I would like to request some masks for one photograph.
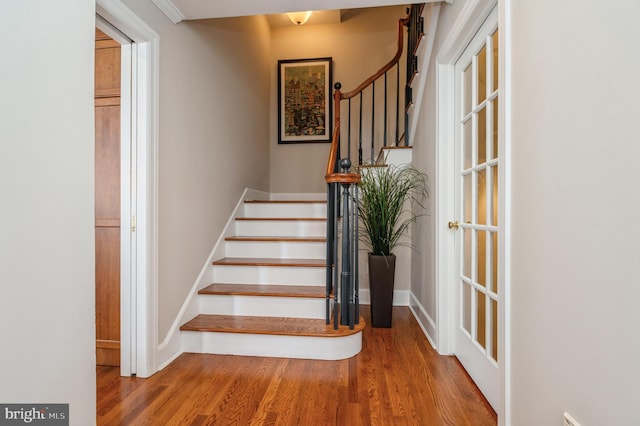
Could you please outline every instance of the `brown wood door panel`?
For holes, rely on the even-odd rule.
[[[95,74],[95,254],[96,350],[96,364],[101,365],[120,366],[120,267],[121,263],[120,242],[120,216],[121,160],[120,135],[121,131],[120,116],[120,45],[96,28]]]
[[[116,106],[95,107],[96,136],[95,151],[95,188],[96,194],[95,215],[96,219],[113,218],[120,218],[120,105]]]
[[[96,339],[101,340],[120,341],[120,311],[119,307],[120,293],[120,227],[97,227],[95,231],[96,245]],[[118,300],[118,305],[112,302],[113,300]]]
[[[102,33],[108,39],[96,40],[95,59],[95,88],[97,95],[101,91],[116,88],[120,89],[121,50],[118,43]]]

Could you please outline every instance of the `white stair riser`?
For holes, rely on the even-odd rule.
[[[199,295],[200,314],[237,315],[246,316],[290,317],[291,318],[310,318],[321,319],[325,318],[326,300],[322,298],[297,298],[291,297],[257,296],[231,295]]]
[[[181,335],[184,352],[215,354],[272,357],[280,357],[304,359],[335,360],[350,358],[360,352],[362,348],[362,331],[349,336],[337,337],[324,337],[290,336],[234,333],[203,332],[184,331]]]
[[[229,266],[215,265],[213,269],[213,282],[236,284],[248,283],[253,284],[271,284],[294,285],[305,285],[324,286],[326,277],[326,269],[317,267],[284,267],[262,266]]]
[[[291,237],[295,236],[318,237],[322,237],[326,236],[326,221],[302,221],[288,220],[280,221],[240,220],[236,222],[236,235],[245,236],[274,236]]]
[[[226,257],[232,257],[255,258],[286,258],[309,259],[321,259],[326,257],[326,244],[323,242],[288,242],[284,241],[280,242],[242,241],[226,241]]]
[[[266,217],[277,218],[326,218],[326,203],[287,203],[283,204],[279,203],[270,204],[256,203],[246,203],[244,207],[244,217],[258,217],[262,218]]]
[[[401,165],[411,164],[412,160],[412,149],[388,149],[383,151],[386,156],[385,164],[396,165],[400,166]]]

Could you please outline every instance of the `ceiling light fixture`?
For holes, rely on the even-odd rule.
[[[300,26],[306,23],[310,17],[312,13],[312,11],[300,11],[302,12],[297,12],[287,13],[287,15],[293,24]]]

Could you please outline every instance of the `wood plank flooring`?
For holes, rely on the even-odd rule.
[[[377,329],[367,326],[364,332],[362,352],[353,358],[339,361],[321,361],[194,354],[183,354],[165,369],[146,379],[120,377],[118,367],[97,367],[97,425],[307,425],[311,426],[334,425],[431,425],[472,426],[497,425],[496,415],[454,357],[441,357],[430,346],[408,308],[398,306],[394,309],[393,329]],[[363,305],[360,311],[369,323],[368,306]]]

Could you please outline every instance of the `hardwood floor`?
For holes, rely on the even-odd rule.
[[[148,379],[120,377],[118,367],[97,367],[97,425],[382,425],[470,425],[474,426],[497,425],[496,415],[454,357],[441,357],[431,347],[408,308],[398,306],[394,309],[393,329],[377,329],[367,326],[364,332],[362,352],[353,358],[339,361],[322,361],[195,354],[183,354],[167,367]],[[364,305],[361,313],[369,322],[368,307]]]

